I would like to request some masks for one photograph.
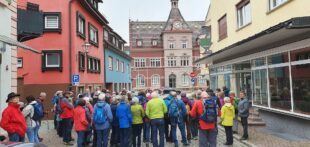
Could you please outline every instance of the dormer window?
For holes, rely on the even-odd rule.
[[[158,41],[154,39],[153,41],[152,39],[152,46],[155,47],[158,45]]]
[[[89,1],[92,5],[94,8],[98,9],[98,4],[97,0],[89,0]]]
[[[138,47],[142,47],[143,43],[142,40],[137,40],[137,42],[136,43]]]

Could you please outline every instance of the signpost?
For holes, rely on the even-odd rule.
[[[80,76],[78,75],[72,75],[72,85],[74,86],[78,86],[80,83]]]

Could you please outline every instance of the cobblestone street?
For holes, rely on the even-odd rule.
[[[48,124],[47,121],[44,121],[42,125],[42,129],[40,131],[40,137],[42,137],[44,138],[43,143],[50,147],[65,147],[65,144],[64,146],[61,138],[60,138],[56,135],[56,131],[53,128],[53,122],[51,121],[50,120]],[[219,132],[217,140],[218,144],[218,147],[220,147],[224,146],[223,144],[225,141],[225,133],[223,129],[219,129]],[[238,140],[234,139],[234,143],[233,147],[246,147],[248,146],[244,144]],[[191,141],[190,147],[198,147],[198,140],[194,141]],[[169,143],[167,143],[166,146],[169,147],[173,147],[173,144]],[[180,141],[181,136],[179,134],[178,137]],[[76,134],[74,131],[73,133],[74,137]],[[145,144],[142,144],[143,147],[145,147]],[[75,136],[74,138],[76,138]]]

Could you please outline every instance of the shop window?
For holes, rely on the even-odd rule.
[[[268,96],[267,91],[268,93],[267,86],[267,70],[265,69],[261,69],[263,70],[256,70],[252,72],[253,80],[252,82],[254,90],[253,88],[253,92],[254,96],[253,99],[253,103],[256,105],[264,106],[268,107]]]
[[[268,57],[268,63],[269,65],[276,64],[287,63],[289,60],[288,56],[288,52],[284,52],[284,53],[277,54],[269,56]]]
[[[289,67],[285,66],[286,67],[282,67],[270,68],[269,71],[269,77],[270,89],[271,107],[277,109],[285,110],[290,111],[291,109],[291,100],[290,85],[290,81],[289,77],[290,75],[289,71]]]

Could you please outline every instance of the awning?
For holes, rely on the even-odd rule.
[[[35,53],[41,54],[41,52],[30,47],[26,45],[22,44],[22,43],[8,37],[3,35],[0,35],[0,41],[5,43],[6,44],[13,46],[15,46],[31,51]]]
[[[240,41],[216,52],[212,54],[202,58],[196,61],[195,64],[215,64],[241,57],[252,54],[260,52],[280,46],[309,38],[310,38],[310,17],[299,17],[297,18],[293,18],[287,21],[281,23],[268,29],[261,32],[250,37]]]

